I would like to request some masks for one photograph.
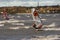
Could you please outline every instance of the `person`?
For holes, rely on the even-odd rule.
[[[4,19],[9,20],[9,18],[8,18],[6,9],[3,9],[3,12],[1,12]]]
[[[38,12],[35,10],[33,13],[33,14],[35,18],[36,20],[38,16]]]
[[[33,27],[36,29],[41,29],[42,27],[42,23],[38,13],[38,10],[35,9],[34,13],[33,11],[34,20]]]

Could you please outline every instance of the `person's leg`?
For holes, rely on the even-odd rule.
[[[33,22],[33,26],[35,29],[39,29],[35,26],[38,26],[34,23]]]
[[[42,23],[41,20],[37,15],[36,19],[37,17],[36,21],[37,19],[36,23],[37,25],[35,26],[39,29],[43,28],[42,27]]]
[[[34,21],[33,26],[35,29],[39,29],[35,26],[37,26],[36,20],[36,16],[34,16]]]
[[[40,29],[41,27],[40,28],[41,24],[40,26],[41,23],[38,17],[38,16],[33,17],[36,18],[34,20],[33,27],[36,29]]]
[[[2,15],[3,19],[7,18],[5,16],[5,15]]]

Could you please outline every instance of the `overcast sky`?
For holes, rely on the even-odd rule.
[[[39,1],[39,5],[42,6],[49,5],[47,6],[54,5],[60,5],[60,0],[0,0],[0,7],[5,6],[37,6],[37,5]]]

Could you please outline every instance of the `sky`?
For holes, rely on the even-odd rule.
[[[38,1],[39,2],[39,6],[47,6],[56,5],[60,5],[60,0],[0,0],[0,7],[7,6],[26,6],[31,7],[29,6],[34,6],[34,7],[38,5]]]

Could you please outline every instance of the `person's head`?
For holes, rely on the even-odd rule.
[[[39,9],[38,8],[34,9],[38,12],[39,12]]]
[[[35,10],[40,10],[37,8],[35,8]]]
[[[37,9],[34,10],[37,12]]]

